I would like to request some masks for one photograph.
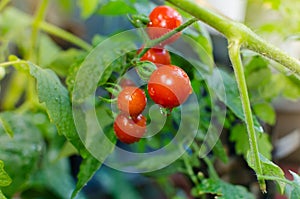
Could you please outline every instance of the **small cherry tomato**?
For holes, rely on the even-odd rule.
[[[116,118],[113,125],[115,134],[120,141],[129,144],[131,144],[140,140],[142,136],[146,133],[146,118],[142,115],[140,115],[134,118],[135,119],[130,118],[127,114],[121,113]]]
[[[163,6],[158,6],[152,10],[152,11],[149,16],[150,21],[147,26],[147,31],[150,38],[151,39],[155,39],[160,37],[170,31],[178,27],[182,24],[182,16],[174,9],[168,6],[162,5]],[[163,46],[167,44],[171,43],[175,41],[180,37],[181,33],[179,32],[173,36],[160,44],[161,45]]]
[[[117,98],[117,105],[120,111],[130,115],[131,116],[137,116],[142,113],[146,106],[147,100],[145,93],[143,90],[137,87],[127,86],[129,87],[124,87],[124,88],[119,94]]]
[[[189,77],[188,76],[183,69],[174,65],[164,65],[155,70],[150,77],[148,84],[148,89],[149,95],[154,102],[165,108],[171,109],[180,105],[186,101],[189,96],[192,92],[192,89]]]
[[[171,58],[169,53],[166,49],[162,48],[150,48],[141,58],[140,60],[143,61],[149,61],[153,63],[158,67],[162,65],[167,65],[171,64]],[[141,49],[137,52],[139,53],[141,50]]]

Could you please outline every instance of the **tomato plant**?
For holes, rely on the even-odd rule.
[[[246,23],[240,23],[222,15],[205,1],[175,0],[166,0],[164,5],[157,5],[152,1],[140,0],[118,1],[51,1],[47,0],[31,1],[1,0],[0,5],[0,199],[21,198],[60,199],[127,198],[134,199],[147,198],[151,191],[151,198],[185,199],[190,198],[271,198],[275,195],[285,195],[292,199],[300,198],[300,177],[296,170],[287,173],[281,166],[278,156],[278,144],[274,144],[274,131],[277,127],[277,111],[273,101],[280,99],[288,100],[289,104],[300,99],[300,61],[279,48],[282,42],[297,42],[299,38],[299,26],[296,22],[299,17],[299,5],[293,1],[248,0],[249,12]],[[222,56],[227,55],[229,63],[218,58],[218,50],[222,50]],[[164,114],[163,108],[172,109],[171,114]],[[276,17],[274,21],[268,17],[269,13]],[[214,28],[213,33],[207,26]]]

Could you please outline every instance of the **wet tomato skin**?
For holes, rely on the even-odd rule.
[[[141,58],[140,60],[143,61],[149,61],[153,63],[158,67],[162,65],[167,65],[171,64],[171,58],[170,54],[166,49],[162,48],[150,48]],[[137,52],[139,53],[141,50],[141,49]]]
[[[127,144],[131,144],[140,140],[142,136],[146,133],[146,119],[147,118],[142,115],[132,118],[128,115],[123,113],[120,113],[116,118],[113,125],[114,131],[118,139],[122,142]]]
[[[151,39],[155,39],[160,37],[170,31],[178,27],[182,24],[182,17],[176,10],[171,7],[164,5],[160,6],[158,6],[153,9],[149,16],[150,21],[148,25],[146,26],[148,27],[147,31],[150,38]],[[175,41],[180,37],[181,33],[179,31],[178,33],[161,43],[161,46],[165,46],[163,45],[169,44]]]
[[[154,102],[165,108],[169,108],[171,109],[180,105],[184,103],[192,92],[192,89],[189,77],[188,76],[183,69],[174,65],[164,65],[155,70],[150,77],[148,84],[148,91],[149,95]]]
[[[145,93],[143,90],[137,87],[133,86],[127,86],[123,88],[123,89],[119,94],[117,98],[117,105],[120,111],[125,113],[129,115],[134,117],[137,116],[142,113],[146,106],[147,100]]]

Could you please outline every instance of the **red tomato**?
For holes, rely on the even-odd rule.
[[[137,116],[142,113],[142,112],[145,108],[147,101],[147,99],[144,91],[141,89],[137,87],[134,87],[130,86],[128,87],[124,87],[124,88],[119,94],[117,100],[117,105],[120,111],[130,115],[131,116]]]
[[[161,65],[167,65],[171,64],[171,58],[169,53],[166,49],[160,48],[150,48],[141,58],[140,60],[143,61],[149,61],[153,63],[158,67]],[[137,52],[139,53],[141,50],[141,49]]]
[[[139,141],[146,131],[146,118],[142,115],[136,116],[134,120],[127,115],[122,113],[116,117],[114,124],[114,130],[116,135],[119,140],[125,143],[130,144]]]
[[[146,26],[148,27],[147,31],[150,38],[151,39],[159,38],[160,37],[171,30],[172,30],[178,27],[182,24],[182,16],[174,9],[168,6],[162,5],[164,6],[158,6],[152,10],[152,11],[149,16],[150,21],[148,25]],[[181,34],[179,31],[177,34],[176,34],[172,37],[161,43],[161,45],[165,45],[173,42],[179,38]]]
[[[192,89],[189,77],[188,76],[183,69],[173,65],[164,65],[155,70],[150,77],[148,84],[148,89],[149,95],[154,102],[165,108],[169,108],[171,109],[180,105],[186,101],[189,96],[192,92]]]

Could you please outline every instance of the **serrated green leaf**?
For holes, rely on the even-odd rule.
[[[106,4],[101,7],[99,11],[99,14],[108,15],[118,15],[131,14],[135,14],[137,13],[136,9],[132,6],[128,5],[125,1],[121,0],[117,0],[113,1],[110,1]]]
[[[12,181],[11,179],[4,169],[4,163],[1,159],[0,162],[0,187],[8,186],[10,185]]]
[[[92,156],[90,156],[84,159],[83,160],[80,166],[80,170],[77,176],[78,179],[75,190],[73,192],[71,197],[72,199],[76,197],[79,192],[86,184],[92,177],[95,173],[100,167],[102,163],[100,162]]]
[[[214,68],[213,74],[203,74],[205,77],[207,81],[208,85],[215,93],[220,100],[239,118],[244,121],[245,121],[245,117],[243,111],[241,100],[238,96],[240,96],[238,89],[237,84],[234,78],[230,74],[225,71],[221,69]],[[262,132],[262,128],[261,126],[255,117],[253,118],[256,131]],[[225,92],[224,94],[224,90],[225,88]]]
[[[199,195],[206,193],[217,195],[217,198],[222,199],[239,199],[243,198],[244,199],[254,199],[255,197],[249,192],[248,192],[246,188],[238,185],[233,185],[219,179],[204,179],[204,181],[203,179],[198,187],[197,185],[197,190]]]
[[[286,187],[286,191],[285,193],[288,197],[288,198],[292,199],[296,199],[300,198],[300,176],[297,174],[291,171],[289,171],[293,177],[294,179],[290,185],[289,183]]]
[[[48,69],[43,69],[29,62],[30,74],[35,77],[37,81],[37,85],[39,100],[46,105],[47,111],[51,121],[57,126],[58,131],[68,139],[76,148],[84,159],[83,163],[80,168],[81,168],[80,175],[78,180],[80,184],[77,184],[76,188],[72,196],[73,199],[81,189],[87,182],[98,168],[100,167],[101,163],[99,160],[94,158],[86,149],[77,133],[73,118],[71,104],[69,96],[67,89],[63,86],[58,78],[54,72]],[[90,162],[93,164],[83,164],[86,162]]]
[[[86,56],[86,52],[80,50],[71,48],[65,51],[59,53],[55,58],[50,61],[52,62],[48,64],[47,67],[53,70],[59,75],[65,77],[69,74],[72,69],[72,67],[74,68],[76,64],[78,66]]]
[[[276,114],[274,108],[268,103],[259,103],[261,104],[257,104],[253,105],[253,109],[256,116],[263,121],[271,125],[273,125],[275,122],[276,118]]]
[[[265,157],[261,154],[259,155],[262,168],[263,175],[277,177],[283,179],[285,179],[284,173],[280,167]],[[247,160],[248,164],[251,168],[255,170],[253,159],[253,157],[250,152],[249,152],[247,156]],[[279,186],[281,194],[282,193],[284,192],[286,185],[286,183],[280,180],[276,180],[276,181]]]
[[[250,57],[250,61],[247,62],[244,67],[245,67],[245,76],[247,76],[252,73],[256,71],[260,71],[259,70],[268,68],[268,66],[269,62],[266,59],[259,55],[255,55]]]
[[[285,89],[283,89],[283,96],[288,99],[293,100],[295,100],[300,99],[300,80],[294,76],[283,76],[282,74],[282,78],[285,78]]]
[[[76,128],[73,120],[71,104],[68,92],[66,88],[62,85],[56,74],[52,71],[48,69],[43,69],[29,62],[30,74],[37,79],[37,84],[38,96],[41,103],[45,103],[50,120],[55,124],[60,134],[65,136],[77,149],[83,156],[86,156],[85,148],[82,143],[76,131]]]
[[[32,122],[33,118],[27,114],[19,115],[15,113],[9,112],[5,112],[0,114],[2,121],[5,121],[14,134],[13,138],[9,137],[5,131],[1,126],[0,129],[0,159],[5,162],[5,170],[12,180],[12,183],[8,186],[1,189],[7,196],[11,196],[22,189],[22,187],[27,181],[29,177],[35,170],[38,162],[41,155],[44,144],[42,138],[41,133],[37,127]]]
[[[82,0],[77,0],[78,5],[81,9],[81,16],[86,19],[87,18],[91,16],[96,10],[98,6],[102,0],[88,0],[90,1]]]
[[[264,69],[260,69],[251,73],[246,76],[246,81],[248,89],[257,89],[259,87],[263,86],[268,83],[270,82],[272,73],[271,74],[271,70],[268,68],[262,68]]]
[[[230,141],[236,142],[235,143],[235,149],[237,154],[240,154],[246,157],[250,148],[249,141],[247,133],[247,130],[245,125],[238,124],[231,129],[230,136]],[[259,151],[262,154],[266,157],[269,158],[271,158],[272,145],[270,142],[268,134],[264,133],[257,133],[256,132]]]

